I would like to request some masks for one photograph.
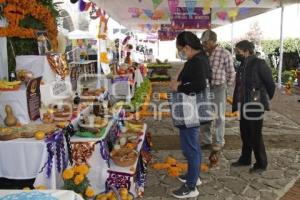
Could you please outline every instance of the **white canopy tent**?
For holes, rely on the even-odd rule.
[[[100,7],[104,9],[113,19],[117,21],[124,26],[129,27],[136,27],[137,24],[170,24],[171,22],[170,18],[165,18],[158,20],[154,20],[150,18],[145,17],[132,17],[132,15],[129,11],[129,8],[137,8],[143,11],[148,10],[154,12],[154,10],[160,10],[167,13],[169,17],[170,15],[168,0],[164,0],[154,9],[153,0],[122,0],[122,3],[118,0],[91,0],[94,2]],[[282,69],[283,47],[283,18],[284,6],[290,4],[296,3],[300,3],[300,0],[260,0],[262,1],[247,0],[243,2],[237,7],[235,0],[225,0],[223,7],[220,5],[220,1],[211,1],[210,7],[212,15],[217,12],[221,10],[231,10],[239,8],[247,8],[247,13],[242,15],[237,15],[233,21],[237,21],[251,17],[277,8],[282,7],[281,24],[280,41],[281,39],[280,54],[280,63],[278,69],[278,86],[281,87],[281,73]],[[218,26],[227,24],[233,22],[229,20],[228,21],[212,20],[211,25],[212,28]],[[178,7],[186,7],[186,0],[179,0]],[[196,7],[205,7],[205,1],[197,1]]]
[[[79,30],[75,30],[73,31],[68,33],[68,39],[97,39],[96,35],[93,35],[89,32]]]

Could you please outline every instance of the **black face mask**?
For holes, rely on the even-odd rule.
[[[240,54],[236,54],[236,60],[242,62],[244,62],[245,58],[244,56]]]

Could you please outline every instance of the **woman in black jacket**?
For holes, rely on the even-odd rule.
[[[207,79],[209,79],[211,75],[208,58],[205,54],[202,46],[199,40],[196,35],[191,32],[184,32],[178,34],[176,43],[179,54],[182,60],[187,60],[178,76],[177,81],[173,81],[171,85],[173,91],[176,91],[184,93],[188,95],[193,94],[197,94],[206,89]],[[180,130],[180,138],[181,148],[184,155],[188,162],[188,169],[187,174],[178,177],[179,180],[184,183],[180,188],[172,192],[172,195],[177,198],[189,198],[198,196],[199,193],[196,186],[201,184],[199,177],[200,172],[199,167],[201,163],[201,151],[199,141],[199,127],[195,127],[191,128],[181,127]]]
[[[232,167],[251,165],[252,150],[255,156],[256,162],[250,170],[250,173],[259,172],[266,170],[268,163],[262,134],[263,118],[264,112],[269,110],[269,100],[273,97],[275,90],[275,84],[272,77],[272,73],[265,60],[257,58],[254,54],[254,46],[250,41],[244,40],[236,44],[236,59],[241,62],[241,63],[237,71],[236,82],[233,99],[233,111],[240,111],[240,128],[242,143],[243,143],[241,156],[237,162],[232,163]]]

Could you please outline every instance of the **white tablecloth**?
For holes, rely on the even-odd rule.
[[[26,90],[25,86],[22,86],[20,90],[16,91],[1,91],[0,94],[0,125],[4,123],[3,122],[6,116],[5,109],[5,105],[9,105],[12,107],[13,111],[13,112],[16,117],[20,122],[20,123],[25,124],[29,123],[30,119],[29,119],[27,103]]]
[[[7,141],[0,141],[0,177],[12,179],[31,179],[36,178],[34,186],[44,185],[49,189],[58,189],[63,187],[63,180],[60,173],[57,172],[56,165],[56,157],[54,157],[51,175],[50,178],[47,178],[46,173],[46,168],[40,173],[39,173],[46,162],[48,157],[48,153],[46,147],[46,143],[43,141],[39,141],[33,138],[22,139],[18,139]],[[100,148],[99,144],[97,144],[93,153],[88,162],[91,167],[88,176],[89,180],[96,192],[100,193],[105,190],[105,181],[108,177],[107,170],[107,164],[102,158],[100,154]],[[71,139],[77,142],[81,141],[88,142],[95,142],[99,139],[88,139],[75,137]]]
[[[49,194],[50,192],[51,196],[52,196],[60,200],[83,200],[83,198],[79,195],[73,192],[74,191],[58,190],[39,190],[38,192]],[[6,195],[17,194],[26,192],[30,192],[32,191],[15,190],[0,190],[0,198],[6,196]]]

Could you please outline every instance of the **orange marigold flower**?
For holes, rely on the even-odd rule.
[[[85,195],[90,198],[92,198],[93,197],[95,193],[93,189],[90,187],[88,187],[85,192]]]
[[[75,184],[78,185],[81,183],[82,183],[83,179],[84,181],[84,176],[80,174],[78,175],[76,175],[74,181]]]
[[[75,172],[85,176],[86,175],[87,175],[89,171],[89,167],[87,165],[83,164],[75,167]]]
[[[74,177],[74,170],[72,169],[67,169],[63,171],[63,178],[64,180],[68,180]]]

